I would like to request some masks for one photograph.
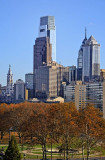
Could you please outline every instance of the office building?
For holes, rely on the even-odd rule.
[[[33,89],[33,73],[28,73],[26,74],[25,75],[25,80],[26,88],[29,89]]]
[[[51,58],[52,56],[52,61],[56,61],[56,31],[55,20],[54,16],[43,16],[45,17],[41,17],[40,20],[39,33],[39,37],[49,37],[50,41],[50,43],[52,46],[52,54]]]
[[[33,80],[34,76],[33,78],[33,73],[29,73],[25,74],[25,82],[26,88],[28,91],[28,99],[32,99],[33,97]]]
[[[69,69],[69,83],[74,82],[78,81],[77,80],[77,71],[76,66],[70,66]]]
[[[44,66],[42,66],[35,70],[35,90],[36,96],[34,97],[41,98],[36,95],[42,94],[42,98],[44,99],[45,98],[50,98],[54,97],[63,96],[64,92],[63,94],[63,90],[64,84],[62,83],[63,81],[63,66],[59,64],[55,63],[57,62],[53,62]]]
[[[26,89],[24,81],[20,79],[18,79],[14,85],[14,92],[15,102],[21,102],[25,100],[28,100],[28,93]]]
[[[85,108],[87,104],[86,95],[86,85],[82,84],[82,81],[77,81],[75,87],[75,105],[77,109],[84,108]]]
[[[75,83],[71,83],[73,84],[70,84],[64,87],[64,101],[67,102],[75,102]]]
[[[105,69],[100,69],[100,80],[103,81],[105,80]]]
[[[88,82],[92,80],[99,80],[100,74],[100,44],[98,44],[98,43],[93,36],[90,36],[90,37],[83,46],[83,68],[82,75],[82,79],[84,82]]]
[[[82,77],[83,67],[83,47],[85,44],[87,40],[86,29],[85,27],[85,37],[83,41],[82,40],[82,44],[78,53],[77,64],[77,79],[78,81],[82,81]]]
[[[43,67],[39,67],[36,71],[35,76],[36,74],[35,81],[35,93],[37,98],[41,99],[45,99],[53,97],[57,97],[57,71],[55,67],[47,66],[41,66]]]
[[[81,108],[85,108],[88,104],[92,104],[95,106],[93,107],[99,108],[102,113],[103,113],[103,117],[105,118],[105,82],[95,82],[83,84],[82,81],[77,81],[76,84],[69,84],[69,85],[65,87],[64,94],[65,103],[66,102],[72,101],[75,102],[75,105],[77,109]]]
[[[78,51],[77,66],[77,80],[82,80],[83,82],[96,81],[100,79],[100,44],[98,44],[98,43],[93,36],[90,36],[90,37],[88,40],[86,34],[86,28],[85,30],[85,37],[80,48],[79,53]]]
[[[34,55],[33,59],[34,57],[33,62],[33,72],[35,72],[35,69],[39,69],[37,68],[41,66],[44,64],[46,64],[52,61],[51,54],[52,56],[52,47],[50,43],[49,37],[44,37],[40,38],[37,38],[35,42],[34,49],[34,53],[33,57]]]
[[[62,74],[63,77],[62,80],[64,83],[65,81],[67,86],[69,83],[69,67],[66,67],[62,66],[63,73]]]

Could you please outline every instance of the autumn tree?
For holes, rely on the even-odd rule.
[[[19,139],[19,143],[21,143],[21,138],[23,135],[22,131],[24,126],[23,127],[24,120],[25,122],[27,118],[28,121],[28,117],[30,113],[31,109],[31,104],[26,102],[24,103],[22,103],[10,106],[11,108],[11,115],[10,119],[11,127],[12,128],[18,133]]]
[[[79,114],[79,118],[78,122],[80,135],[82,137],[82,141],[83,145],[86,145],[87,153],[87,160],[88,160],[90,153],[91,146],[92,147],[98,142],[102,141],[103,137],[104,139],[105,131],[105,121],[102,117],[102,115],[100,111],[91,105],[88,105],[86,108],[82,109],[80,109]]]
[[[0,125],[1,139],[2,139],[4,134],[7,132],[9,132],[10,124],[9,117],[10,119],[10,110],[8,105],[3,103],[3,104],[0,105]]]
[[[74,105],[74,103],[66,103],[62,104],[53,104],[50,109],[49,114],[50,114],[49,121],[50,121],[49,124],[50,125],[49,130],[52,136],[57,143],[61,144],[60,149],[60,151],[64,152],[64,158],[68,159],[68,154],[70,150],[70,145],[72,140],[77,134],[78,129],[77,129],[78,127],[76,123],[76,118],[77,120],[78,113]]]

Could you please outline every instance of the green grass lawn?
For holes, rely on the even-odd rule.
[[[23,159],[24,152],[26,154],[26,158],[35,159],[42,159],[43,154],[42,150],[42,146],[40,145],[34,145],[32,146],[27,144],[23,145],[23,146],[18,144],[19,149],[21,153]],[[105,156],[105,149],[104,145],[102,146],[96,145],[95,147],[91,148],[90,157],[93,156],[97,157],[100,156]],[[82,157],[82,153],[80,148],[80,152],[74,153],[75,154],[69,153],[69,157],[72,158],[72,157],[77,158]],[[64,154],[65,153],[59,154],[61,153],[52,153],[52,156],[54,158],[63,158]],[[8,145],[0,145],[0,149],[2,149],[3,146],[5,152],[5,149],[6,151]],[[54,144],[52,147],[52,150],[57,150],[58,145]],[[49,159],[51,157],[51,153],[49,152],[46,153],[46,154]],[[51,146],[49,144],[47,147],[47,151],[48,149],[51,150]],[[84,150],[84,154],[86,157],[86,150]]]

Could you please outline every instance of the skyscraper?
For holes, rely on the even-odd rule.
[[[52,52],[51,54],[52,48],[52,47],[49,40],[49,37],[39,37],[41,38],[37,38],[35,42],[34,49],[34,55],[33,59],[34,57],[33,62],[34,62],[33,67],[33,73],[35,73],[35,69],[38,69],[38,67],[43,66],[41,65],[46,64],[50,62],[51,62],[51,56]]]
[[[87,41],[86,30],[85,28],[85,37],[83,41],[78,54],[77,65],[77,80],[82,80],[83,82],[87,82],[93,80],[98,80],[100,76],[100,44],[98,44],[98,43],[93,36],[90,36],[90,37]]]
[[[41,17],[40,20],[39,33],[39,37],[49,37],[51,45],[52,45],[52,54],[51,58],[52,56],[52,61],[56,61],[56,29],[54,16],[43,16],[45,17]]]
[[[77,80],[82,80],[82,76],[83,66],[83,47],[85,44],[87,40],[86,29],[85,27],[85,37],[83,41],[82,40],[82,44],[78,53],[77,66]]]
[[[99,79],[100,75],[100,44],[98,44],[98,43],[93,36],[90,36],[90,37],[83,46],[83,69],[82,73],[83,81],[88,81],[92,80]]]

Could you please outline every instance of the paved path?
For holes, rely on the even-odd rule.
[[[105,160],[105,157],[92,157],[94,158],[89,158],[89,160]],[[81,158],[71,158],[68,160],[84,160]],[[41,160],[39,159],[24,159],[27,160]],[[86,157],[85,160],[87,160]],[[57,159],[52,159],[55,160]],[[24,160],[23,158],[22,160]],[[49,160],[51,160],[50,158]],[[63,160],[63,159],[62,158],[62,160]]]

